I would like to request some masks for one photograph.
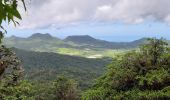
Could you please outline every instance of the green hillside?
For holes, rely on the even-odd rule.
[[[110,42],[97,39],[94,38],[90,36],[85,35],[79,36],[68,36],[66,39],[62,40],[58,38],[54,37],[49,34],[45,34],[37,33],[27,38],[22,38],[14,36],[10,37],[4,39],[4,43],[9,47],[13,47],[25,50],[35,51],[44,52],[50,52],[64,54],[69,55],[73,55],[80,56],[88,58],[95,58],[108,57],[112,57],[116,54],[122,53],[123,52],[128,50],[126,49],[136,48],[146,40],[145,38],[130,42]]]
[[[141,44],[143,44],[146,40],[146,38],[144,38],[130,42],[110,42],[102,40],[96,39],[88,35],[82,35],[78,36],[79,35],[75,36],[69,36],[65,39],[64,40],[64,41],[76,43],[75,44],[83,45],[83,46],[88,48],[90,47],[99,48],[114,49],[124,49],[135,48]]]
[[[81,57],[64,55],[54,53],[40,52],[36,52],[21,50],[13,48],[17,55],[21,60],[23,64],[25,71],[27,80],[28,79],[30,79],[36,81],[41,81],[46,82],[54,80],[59,75],[63,74],[72,78],[76,80],[80,83],[80,87],[85,88],[89,86],[92,82],[92,80],[93,80],[102,74],[105,67],[105,66],[109,64],[111,60],[110,58],[96,59],[89,59]]]
[[[13,58],[9,62],[4,59],[1,64],[13,64],[14,66],[9,66],[9,69],[6,70],[7,73],[5,73],[7,77],[4,77],[4,82],[2,81],[0,85],[0,98],[8,97],[10,92],[11,98],[6,100],[13,100],[12,96],[13,97],[20,98],[20,96],[29,100],[64,100],[61,98],[68,98],[66,100],[106,100],[104,99],[113,100],[129,100],[133,99],[138,100],[169,100],[170,86],[169,82],[170,76],[169,71],[170,59],[169,48],[166,43],[161,39],[151,39],[147,44],[142,46],[138,49],[127,52],[113,58],[89,59],[82,57],[63,55],[55,53],[43,52],[39,52],[29,51],[12,48],[13,50],[21,60],[25,70],[25,75],[23,75],[23,69],[18,64],[18,59],[16,59],[14,54],[10,52],[10,50],[2,46],[1,51],[5,58],[8,59]],[[18,80],[18,84],[15,83],[16,76]],[[19,67],[14,67],[16,64]],[[73,99],[70,99],[70,95]],[[61,94],[65,94],[64,96]]]

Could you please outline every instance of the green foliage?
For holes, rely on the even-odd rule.
[[[4,81],[1,81],[0,84],[0,99],[3,100],[33,100],[33,97],[31,97],[32,94],[31,93],[32,85],[30,84],[26,81],[21,81],[17,83],[19,84],[13,85],[6,85],[8,84]]]
[[[22,69],[20,65],[20,61],[19,60],[13,52],[9,49],[4,46],[0,45],[0,83],[2,80],[9,81],[5,84],[13,84],[11,85],[17,84],[19,78],[23,70]],[[4,33],[6,33],[6,31],[2,25],[2,24],[4,21],[8,21],[9,24],[12,21],[14,24],[15,25],[19,23],[14,19],[16,18],[21,19],[20,13],[19,12],[17,8],[18,8],[18,1],[20,0],[0,0],[0,44],[1,44]],[[26,11],[26,9],[25,5],[24,0],[21,0],[22,4],[23,3],[25,9]]]
[[[12,51],[4,46],[0,46],[0,76],[2,81],[2,79],[6,79],[10,82],[9,83],[13,84],[17,83],[17,82],[21,76],[23,71],[21,64],[20,66],[20,61]]]
[[[57,76],[62,74],[68,76],[68,77],[76,80],[79,84],[81,88],[81,89],[85,89],[91,86],[93,80],[100,76],[104,71],[105,66],[112,61],[111,60],[111,59],[106,58],[100,59],[89,59],[81,57],[64,55],[53,53],[36,52],[21,50],[17,49],[13,49],[13,51],[15,51],[18,57],[21,59],[24,66],[25,72],[25,78],[26,78],[33,81],[46,82],[52,81],[57,78]]]
[[[9,22],[7,23],[13,22],[16,27],[16,24],[19,24],[16,20],[15,18],[22,19],[20,14],[17,8],[18,8],[18,2],[21,1],[23,4],[26,11],[25,3],[24,0],[4,0],[0,0],[0,43],[2,42],[1,39],[3,38],[3,34],[7,32],[6,31],[3,27],[2,24],[2,22],[7,21]]]
[[[21,81],[19,80],[22,75],[22,71],[23,72],[21,65],[20,67],[20,61],[12,51],[4,46],[0,45],[0,97],[1,100],[33,100],[33,98],[30,98],[26,96],[29,95],[30,91],[31,85],[24,81]],[[2,24],[4,21],[8,21],[8,23],[13,22],[14,25],[19,24],[16,20],[15,18],[21,19],[21,16],[17,8],[18,8],[18,2],[21,1],[23,4],[26,11],[25,3],[24,0],[4,0],[0,0],[0,44],[1,44],[3,36],[4,38],[4,33],[7,33]]]
[[[103,93],[105,89],[101,88],[100,88],[93,90],[89,90],[84,93],[82,99],[83,100],[103,100],[104,96],[104,93]]]
[[[58,77],[56,81],[54,81],[53,85],[54,83],[54,88],[56,96],[56,99],[59,100],[78,100],[79,96],[77,83],[73,80],[71,80],[65,77],[61,76],[59,77]]]
[[[24,98],[26,98],[24,94],[27,94],[29,90],[29,85],[27,85],[27,83],[23,81],[24,82],[20,82],[21,77],[23,72],[22,66],[20,65],[20,61],[13,52],[9,49],[3,46],[0,46],[0,99],[3,100],[16,100],[20,99],[24,100]]]
[[[89,90],[85,92],[82,98],[86,100],[91,100],[88,98],[101,98],[101,100],[106,99],[114,99],[119,100],[123,99],[127,100],[132,99],[138,100],[139,99],[159,100],[170,99],[170,80],[170,52],[166,42],[165,43],[163,39],[149,39],[149,42],[141,47],[140,50],[132,51],[126,54],[120,58],[119,59],[115,59],[112,64],[108,67],[108,71],[101,78],[97,80],[96,84]],[[99,100],[97,99],[90,99],[93,100]]]
[[[35,100],[79,100],[81,91],[78,89],[78,85],[76,81],[75,83],[75,80],[68,78],[67,78],[63,76],[59,76],[55,81],[44,84],[39,83],[37,84],[33,83],[33,87],[31,92],[33,97],[34,97]]]

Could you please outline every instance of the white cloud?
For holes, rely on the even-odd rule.
[[[106,22],[111,21],[121,21],[129,23],[140,23],[144,21],[149,19],[153,19],[165,22],[170,22],[170,0],[32,0],[30,5],[29,3],[28,6],[28,14],[23,13],[23,19],[21,22],[21,28],[34,28],[52,26],[59,26],[67,24],[73,24],[83,22],[89,22],[91,23],[97,21],[102,21]]]

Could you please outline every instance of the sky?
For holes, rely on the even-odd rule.
[[[27,37],[34,33],[49,33],[54,36],[61,38],[65,38],[66,36],[73,35],[90,35],[96,38],[111,41],[130,41],[144,37],[159,37],[157,38],[163,37],[170,40],[170,0],[26,0],[27,9],[26,13],[20,3],[19,5],[19,9],[23,18],[20,22],[19,20],[20,25],[16,27],[6,25],[8,33],[6,36],[16,35],[22,37]]]

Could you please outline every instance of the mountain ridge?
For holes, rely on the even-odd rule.
[[[37,38],[35,37],[39,38],[43,37],[48,38],[54,38],[65,41],[69,41],[66,39],[74,37],[79,37],[77,38],[81,37],[80,38],[86,37],[87,39],[87,37],[93,39],[94,40],[98,40],[105,41],[113,43],[124,43],[125,42],[125,43],[129,42],[133,42],[137,40],[139,40],[145,38],[147,37],[145,37],[141,38],[132,40],[133,41],[124,41],[124,42],[118,41],[120,42],[116,41],[109,41],[101,39],[98,39],[93,37],[89,35],[70,35],[66,37],[63,39],[62,39],[58,37],[53,36],[49,33],[44,33],[46,34],[42,33],[35,33],[27,37],[22,37],[13,35],[8,37],[5,37],[6,39],[13,38],[27,39],[32,38]]]
[[[79,44],[86,45],[95,46],[99,48],[104,48],[115,49],[113,48],[118,49],[120,49],[124,47],[125,48],[134,48],[143,43],[146,41],[146,38],[142,38],[137,40],[135,40],[131,42],[113,42],[97,39],[96,39],[88,35],[76,35],[74,36],[69,36],[64,39],[64,41],[69,42],[71,42]]]
[[[36,33],[34,34],[33,34],[29,37],[26,39],[42,39],[46,40],[50,39],[54,39],[61,40],[59,38],[55,37],[54,37],[48,33],[43,34],[41,33]]]
[[[59,53],[62,54],[79,56],[89,58],[94,58],[107,57],[111,57],[121,52],[124,52],[129,50],[130,49],[134,49],[138,47],[142,44],[146,42],[148,40],[145,38],[143,38],[129,42],[111,42],[103,40],[97,39],[88,35],[77,35],[69,36],[64,39],[60,39],[56,37],[49,35],[51,34],[45,34],[37,33],[27,38],[22,38],[14,36],[6,38],[3,41],[4,45],[5,45],[8,47],[14,47],[20,49],[32,51],[47,52]]]
[[[22,38],[14,36],[5,38],[3,43],[8,47],[13,47],[26,50],[44,52],[51,52],[63,54],[74,55],[78,55],[87,57],[95,55],[99,55],[104,54],[109,55],[109,54],[105,52],[115,52],[112,50],[118,50],[123,49],[121,50],[132,49],[136,48],[141,44],[142,44],[146,42],[146,38],[142,38],[134,41],[128,42],[111,42],[103,40],[97,39],[88,35],[77,35],[69,36],[64,39],[60,39],[49,34],[46,34],[36,33],[31,36],[26,38]]]

